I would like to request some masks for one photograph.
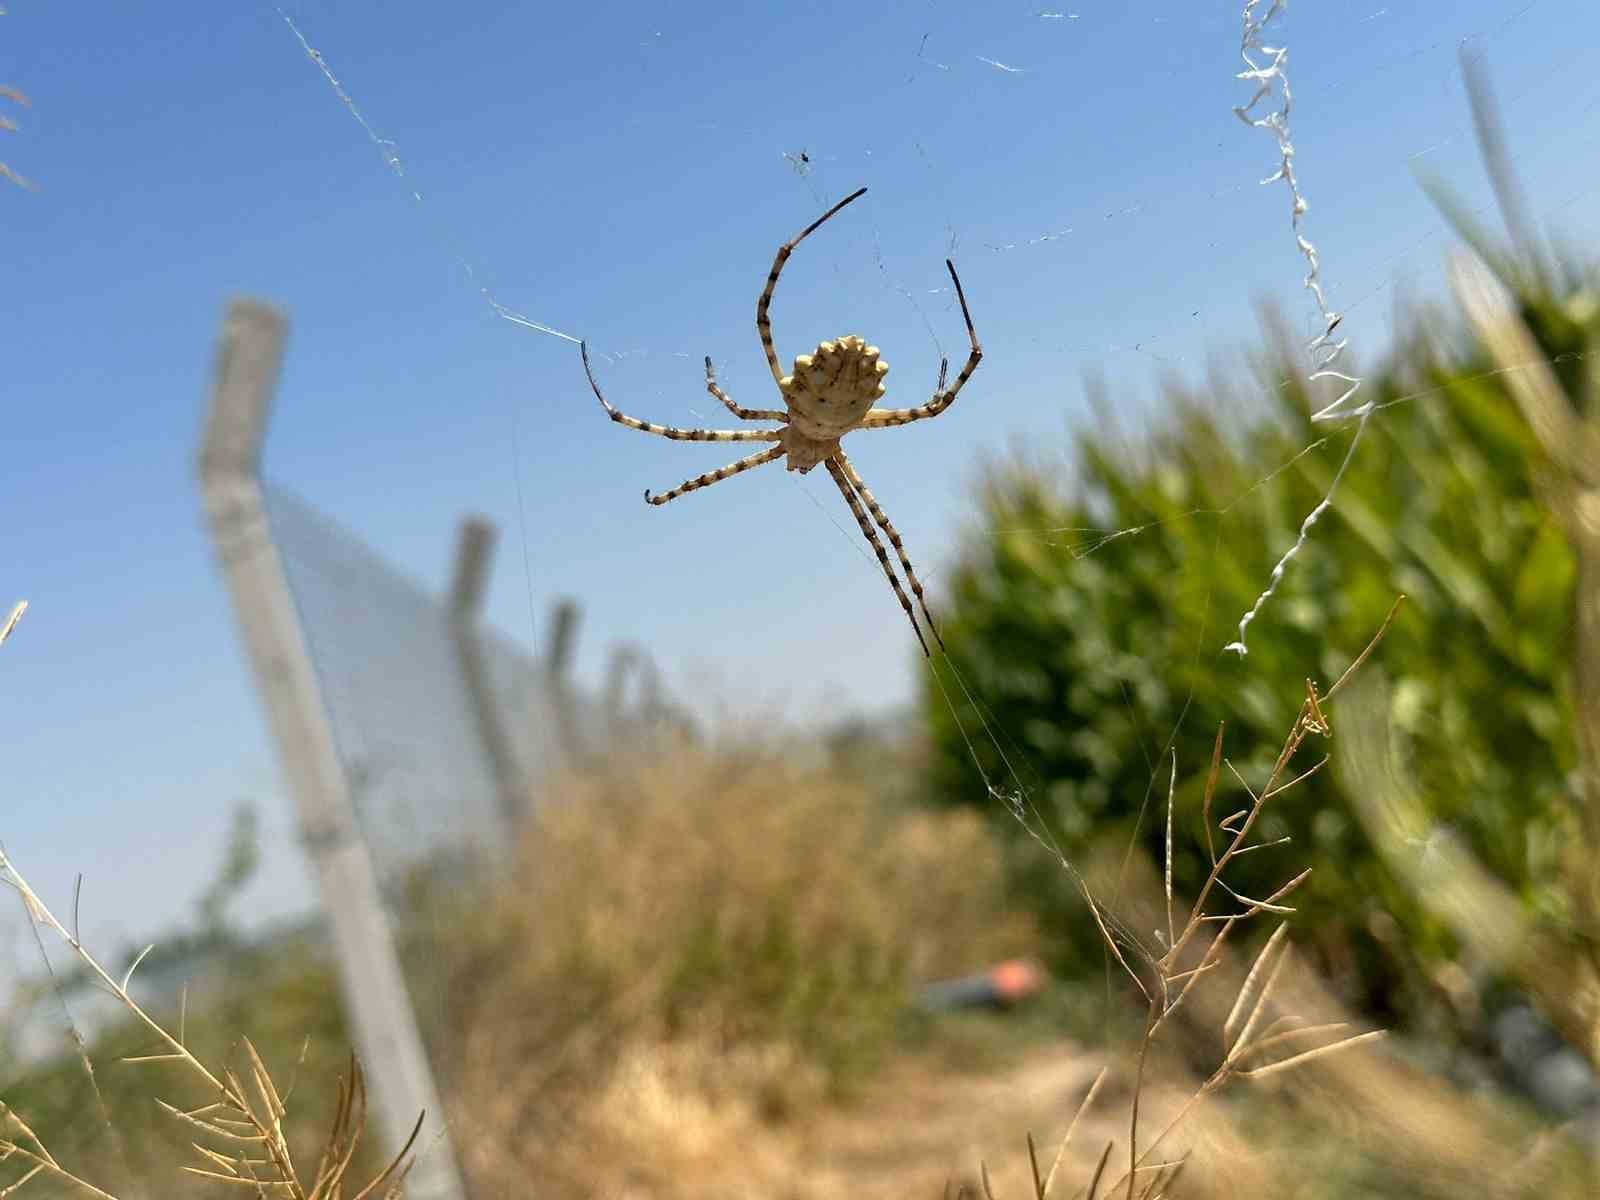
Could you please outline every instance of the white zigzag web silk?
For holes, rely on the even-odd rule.
[[[1312,293],[1325,328],[1307,347],[1315,366],[1307,381],[1334,380],[1343,387],[1336,399],[1311,414],[1314,422],[1357,420],[1356,432],[1323,498],[1303,520],[1296,540],[1273,567],[1268,584],[1238,623],[1238,637],[1223,650],[1247,655],[1246,631],[1275,592],[1290,562],[1308,541],[1312,527],[1329,508],[1375,408],[1373,400],[1347,408],[1363,383],[1362,379],[1336,368],[1349,339],[1333,337],[1342,317],[1329,306],[1321,280],[1319,251],[1301,230],[1307,206],[1294,169],[1295,151],[1288,126],[1293,97],[1287,72],[1288,48],[1267,46],[1261,39],[1269,22],[1287,7],[1287,0],[1272,0],[1264,13],[1257,14],[1264,0],[1245,0],[1241,54],[1247,68],[1235,77],[1257,86],[1249,101],[1233,110],[1245,124],[1270,132],[1277,142],[1280,159],[1277,171],[1261,181],[1264,186],[1283,180],[1292,196],[1291,221],[1296,243],[1309,268],[1302,285]],[[1278,107],[1256,116],[1258,106],[1274,97],[1282,97]]]

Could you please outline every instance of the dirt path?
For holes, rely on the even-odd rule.
[[[1039,1150],[1042,1171],[1048,1170],[1064,1132],[1104,1062],[1071,1042],[1021,1050],[1014,1061],[987,1071],[961,1071],[931,1056],[909,1056],[889,1065],[845,1105],[809,1105],[789,1119],[773,1121],[711,1109],[687,1112],[681,1097],[660,1093],[656,1102],[637,1086],[618,1098],[626,1108],[629,1139],[649,1166],[610,1194],[620,1200],[664,1200],[668,1197],[791,1200],[848,1197],[852,1200],[934,1200],[965,1185],[974,1197],[982,1196],[979,1164],[986,1163],[997,1200],[1022,1200],[1033,1195],[1025,1138],[1031,1131]],[[1113,1070],[1076,1132],[1051,1195],[1065,1200],[1084,1187],[1107,1140],[1118,1144],[1104,1182],[1124,1173],[1130,1075]],[[1141,1104],[1151,1129],[1182,1102],[1182,1095],[1149,1088]]]
[[[964,1184],[981,1196],[979,1165],[986,1161],[997,1197],[1022,1197],[1032,1194],[1025,1138],[1032,1131],[1046,1171],[1068,1124],[1102,1065],[1072,1043],[1030,1050],[1025,1061],[996,1074],[972,1075],[940,1071],[919,1063],[898,1064],[847,1109],[826,1109],[802,1135],[800,1151],[811,1177],[802,1195],[900,1198],[941,1196],[948,1180],[956,1191]],[[1076,1188],[1108,1138],[1124,1132],[1127,1089],[1109,1076],[1094,1107],[1081,1122],[1062,1169]]]

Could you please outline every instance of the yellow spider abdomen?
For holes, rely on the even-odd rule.
[[[889,366],[881,360],[879,349],[855,334],[821,342],[813,353],[796,356],[793,372],[778,383],[789,410],[791,425],[808,438],[833,439],[859,426],[875,402],[887,392],[883,380]]]

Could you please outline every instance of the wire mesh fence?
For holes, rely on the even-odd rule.
[[[263,482],[271,534],[281,556],[366,842],[385,890],[422,859],[490,859],[502,853],[547,794],[552,770],[596,753],[643,726],[680,718],[648,653],[630,643],[614,647],[603,687],[592,693],[571,679],[568,660],[578,607],[569,600],[557,605],[549,650],[540,658],[503,632],[473,623],[463,630],[446,599],[398,570],[357,536],[280,484]],[[479,655],[491,714],[478,710],[468,653]],[[497,726],[513,757],[509,770],[496,765],[488,721]]]
[[[283,487],[269,482],[264,487],[269,521],[311,655],[360,828],[386,895],[415,863],[433,857],[482,858],[504,843],[505,827],[495,770],[487,755],[445,606],[420,583],[403,575],[351,533]],[[497,673],[506,680],[508,699],[516,696],[516,683],[543,675],[536,663],[507,639],[499,638],[493,655],[507,664]],[[519,737],[515,744],[527,757],[525,778],[535,779],[560,749],[542,738]],[[519,720],[520,731],[538,727],[536,721]]]
[[[356,535],[280,484],[262,483],[267,518],[315,671],[360,836],[368,851],[425,1038],[436,1055],[449,1053],[435,1027],[450,1024],[451,988],[433,955],[403,951],[450,935],[434,902],[445,888],[454,900],[486,893],[514,850],[520,827],[554,797],[555,769],[581,761],[666,708],[650,661],[630,646],[616,651],[607,686],[599,697],[574,682],[568,669],[578,607],[569,601],[557,605],[544,656],[532,654],[514,638],[464,617],[448,595],[434,591],[394,567]],[[497,760],[497,739],[509,753],[509,762]]]

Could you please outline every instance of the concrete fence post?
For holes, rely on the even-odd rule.
[[[481,743],[493,771],[500,811],[504,848],[512,847],[529,810],[530,797],[521,767],[506,730],[499,701],[495,693],[480,634],[482,608],[496,536],[495,526],[483,516],[469,516],[462,521],[459,531],[447,611],[453,645]]]
[[[287,781],[298,809],[301,831],[333,937],[343,1001],[369,1083],[377,1137],[385,1152],[398,1153],[423,1111],[426,1115],[417,1143],[418,1158],[407,1185],[413,1200],[467,1200],[366,845],[356,826],[352,796],[278,549],[271,536],[259,476],[262,449],[286,333],[284,315],[264,303],[243,298],[229,305],[219,347],[211,402],[199,459],[199,481],[211,533]]]

